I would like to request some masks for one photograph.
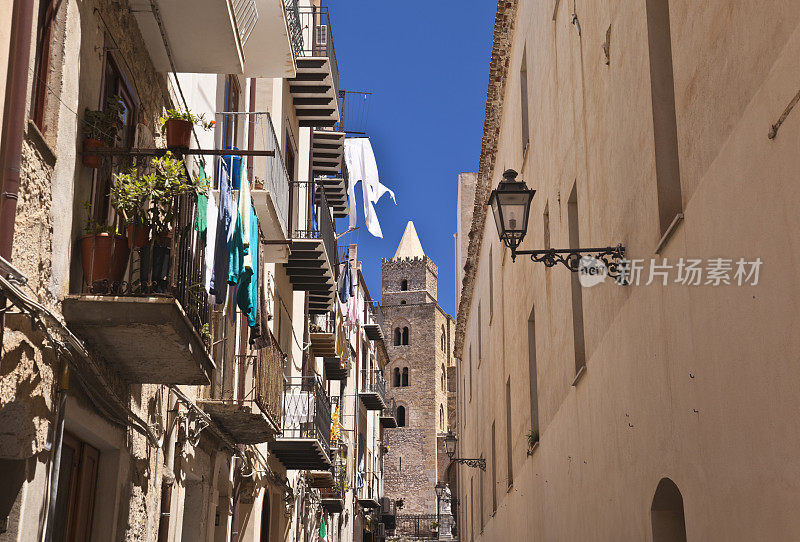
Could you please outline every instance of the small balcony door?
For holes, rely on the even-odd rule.
[[[96,488],[99,457],[100,453],[97,449],[69,434],[65,434],[63,440],[54,523],[53,542],[88,542],[91,537],[91,528]]]

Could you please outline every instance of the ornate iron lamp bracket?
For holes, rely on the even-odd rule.
[[[597,259],[605,265],[608,271],[608,276],[618,279],[625,271],[624,265],[625,247],[619,244],[615,246],[580,249],[552,249],[530,250],[517,250],[512,247],[512,262],[519,255],[530,256],[532,261],[544,263],[546,267],[553,267],[559,262],[573,272],[578,272],[580,267],[579,263],[582,257],[587,256]]]
[[[451,458],[451,462],[461,463],[473,468],[478,468],[485,472],[486,470],[486,460],[483,458],[470,459],[464,458]]]

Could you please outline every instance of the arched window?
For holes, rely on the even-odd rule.
[[[401,291],[407,291],[408,289],[408,281],[405,279],[404,278],[401,282],[401,286],[400,287]]]
[[[440,404],[439,414],[439,418],[440,424],[439,422],[440,427],[440,431],[444,431],[445,427],[444,420],[444,410],[443,405]]]
[[[446,371],[445,366],[443,363],[441,366],[442,373],[441,374],[441,386],[442,390],[446,390]]]
[[[404,406],[398,406],[397,410],[396,419],[398,427],[406,427],[406,410]]]
[[[407,327],[403,327],[402,332],[402,342],[401,340],[402,345],[409,345],[409,328]]]
[[[442,324],[441,333],[441,342],[440,340],[441,346],[441,350],[445,352],[446,346],[446,342],[445,329],[443,325]]]
[[[399,368],[395,368],[393,372],[393,387],[400,387],[400,370]]]
[[[653,542],[686,542],[686,536],[683,501],[681,493],[673,481],[667,478],[662,478],[658,485],[651,506],[651,512],[652,538]]]
[[[408,387],[409,385],[409,369],[408,367],[404,367],[402,371],[402,375],[401,386],[404,387]]]
[[[401,343],[401,331],[399,327],[398,327],[394,329],[394,338],[393,342],[394,346],[399,346]]]

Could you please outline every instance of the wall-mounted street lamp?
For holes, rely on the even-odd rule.
[[[469,459],[465,458],[454,458],[458,437],[450,430],[449,430],[444,438],[445,450],[451,462],[460,463],[475,468],[479,468],[484,472],[486,469],[486,460],[482,458]]]
[[[488,203],[492,210],[500,239],[511,250],[512,262],[519,255],[529,255],[534,262],[542,262],[549,268],[561,263],[574,273],[580,269],[581,257],[588,256],[603,262],[608,270],[608,276],[619,277],[622,271],[620,261],[624,259],[625,249],[621,244],[611,247],[526,250],[517,250],[527,232],[530,207],[535,191],[528,188],[524,181],[516,181],[517,172],[509,169],[503,173],[503,179],[491,194]]]

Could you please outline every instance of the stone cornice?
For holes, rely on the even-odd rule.
[[[466,324],[469,318],[477,271],[477,265],[482,244],[487,210],[486,204],[492,184],[491,180],[494,167],[501,122],[506,81],[509,66],[514,23],[516,15],[518,0],[499,0],[495,19],[493,44],[490,62],[490,69],[482,144],[475,195],[474,208],[469,234],[469,243],[456,325],[454,352],[455,357],[461,358],[462,354]]]

